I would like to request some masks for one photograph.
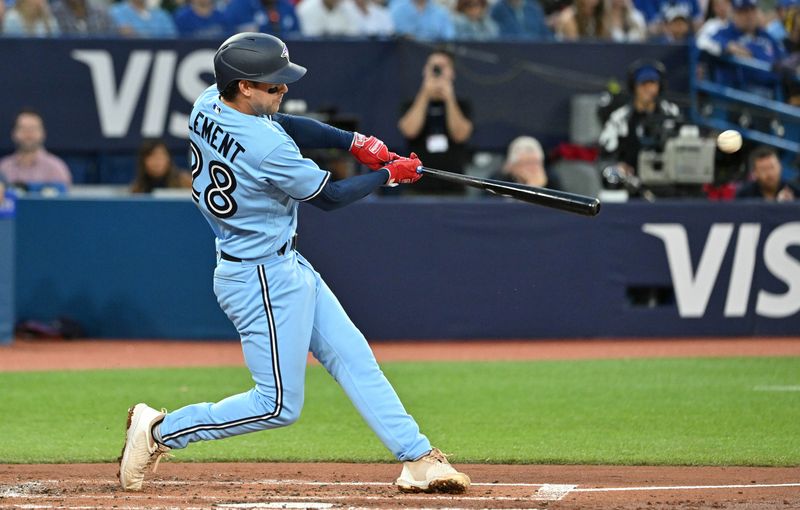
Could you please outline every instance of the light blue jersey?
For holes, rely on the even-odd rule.
[[[296,231],[298,203],[315,197],[329,179],[330,173],[321,169],[312,161],[303,157],[294,141],[284,130],[282,126],[269,117],[249,115],[239,112],[223,103],[215,86],[210,86],[196,101],[189,119],[193,186],[192,196],[216,235],[218,249],[235,257],[247,260],[259,259],[275,252],[291,240]]]
[[[293,238],[297,224],[298,203],[318,195],[331,176],[301,155],[296,143],[274,118],[244,114],[222,103],[215,87],[210,87],[196,101],[189,122],[192,153],[193,198],[217,236],[218,256],[214,276],[214,291],[220,306],[240,334],[244,358],[256,386],[250,390],[214,403],[207,402],[188,405],[167,414],[156,430],[158,440],[170,448],[183,448],[192,442],[215,439],[289,425],[297,420],[303,407],[305,372],[309,351],[335,377],[364,419],[398,460],[414,460],[432,449],[429,441],[406,410],[378,365],[365,338],[348,317],[333,293],[308,261],[287,242]],[[306,139],[324,140],[330,126],[295,127],[288,130],[320,130]],[[377,179],[385,182],[385,173]]]

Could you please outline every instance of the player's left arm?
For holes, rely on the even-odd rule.
[[[412,153],[410,158],[398,158],[377,171],[366,174],[351,177],[335,182],[327,181],[318,194],[311,198],[308,202],[316,207],[328,211],[337,209],[350,204],[368,195],[382,185],[399,183],[410,184],[419,180],[422,176],[419,170],[422,165],[421,161]]]
[[[306,117],[276,113],[271,118],[279,124],[301,149],[333,148],[347,150],[361,163],[373,170],[378,170],[390,162],[398,158],[398,155],[390,151],[383,141],[375,137],[339,129],[316,120]]]

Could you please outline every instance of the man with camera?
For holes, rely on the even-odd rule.
[[[680,118],[680,111],[677,105],[661,97],[664,91],[665,68],[659,61],[636,61],[630,66],[628,74],[628,88],[631,95],[630,101],[614,110],[605,122],[599,138],[599,143],[601,150],[601,160],[616,164],[624,169],[627,174],[636,176],[640,151],[647,149],[661,151],[668,137],[676,135]]]
[[[423,80],[418,92],[413,100],[406,103],[403,108],[404,113],[398,122],[398,127],[408,143],[408,150],[414,152],[430,167],[461,173],[471,158],[466,143],[473,132],[473,125],[470,119],[470,106],[468,102],[456,97],[454,89],[455,73],[453,55],[443,50],[436,50],[428,58],[423,70]],[[413,192],[432,194],[464,194],[464,186],[435,179],[423,179],[415,185]]]

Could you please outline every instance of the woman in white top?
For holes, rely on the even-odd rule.
[[[645,18],[641,12],[635,8],[631,0],[603,0],[605,3],[604,9],[605,19],[605,25],[610,39],[615,42],[644,42],[647,36],[647,30]]]
[[[51,14],[47,0],[17,0],[14,7],[8,10],[3,18],[2,27],[2,32],[4,36],[36,37],[50,37],[59,35],[60,31],[57,23],[55,19]]]

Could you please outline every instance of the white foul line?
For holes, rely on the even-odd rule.
[[[796,487],[800,487],[800,483],[785,483],[781,484],[741,484],[729,485],[687,486],[658,486],[636,487],[600,488],[576,488],[571,492],[605,492],[630,491],[687,490],[722,489],[738,489],[761,488]]]
[[[240,503],[216,504],[215,507],[229,509],[243,509],[247,510],[252,509],[328,509],[333,508],[334,504],[330,503],[305,501],[303,502],[254,502]]]

